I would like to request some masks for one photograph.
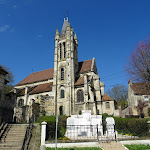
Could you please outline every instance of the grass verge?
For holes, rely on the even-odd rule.
[[[93,147],[89,148],[56,148],[59,150],[103,150],[101,149],[96,147]],[[46,148],[46,150],[55,150],[55,148]]]
[[[126,147],[130,150],[150,150],[150,145],[125,145],[125,147]]]

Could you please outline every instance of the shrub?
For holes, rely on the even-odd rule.
[[[79,111],[79,115],[82,115],[82,111],[80,109]]]
[[[56,117],[54,116],[42,116],[41,118],[41,122],[44,121],[48,122],[47,123],[46,132],[46,140],[54,140],[55,138],[56,122]],[[59,116],[58,127],[57,131],[57,135],[58,139],[60,137],[64,137],[66,130],[66,124],[67,116]]]
[[[102,115],[102,119],[105,120],[106,120],[107,116],[108,117],[110,116],[106,113],[105,113],[103,114]]]
[[[130,134],[137,136],[144,136],[148,134],[149,126],[148,128],[147,120],[145,119],[129,118],[119,118],[115,117],[114,120],[115,118],[116,129],[119,133]]]
[[[148,109],[148,116],[150,116],[150,106]]]

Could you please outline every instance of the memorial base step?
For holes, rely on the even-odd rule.
[[[112,141],[108,142],[101,142],[99,143],[101,148],[104,150],[129,150],[123,146],[120,142]]]

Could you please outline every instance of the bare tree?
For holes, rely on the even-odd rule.
[[[128,65],[124,66],[126,67],[126,70],[134,81],[142,82],[146,82],[148,81],[149,83],[150,79],[150,40],[147,39],[144,43],[143,41],[139,42],[139,43],[136,48],[132,53],[130,59],[129,57],[129,61]]]
[[[5,94],[9,93],[13,88],[14,79],[14,75],[13,74],[10,70],[10,68],[8,68],[8,67],[1,64],[0,65],[1,67],[5,69],[8,73],[7,75],[6,73],[6,79],[8,82],[9,83],[4,86],[4,90]]]
[[[142,118],[144,118],[144,116],[143,111],[144,107],[148,106],[148,103],[146,102],[144,102],[140,100],[138,102],[137,108],[139,111],[141,119]]]
[[[115,85],[110,89],[108,89],[106,93],[115,100],[117,101],[117,104],[119,107],[120,105],[123,110],[127,105],[127,101],[128,91],[127,86],[123,85],[115,84],[117,85]]]

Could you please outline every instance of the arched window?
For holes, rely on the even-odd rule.
[[[63,106],[60,106],[59,109],[59,114],[62,115],[63,115]]]
[[[65,97],[64,92],[64,90],[61,90],[60,97],[63,98]]]
[[[61,68],[61,80],[64,80],[64,68]]]
[[[110,109],[110,103],[108,102],[106,102],[106,109]]]
[[[77,102],[84,102],[84,99],[83,90],[78,90],[77,95]]]
[[[64,52],[64,58],[66,58],[66,51],[65,42],[63,42]]]
[[[24,106],[24,100],[22,99],[21,98],[18,102],[18,107],[20,107]]]
[[[62,57],[62,53],[61,42],[60,45],[60,60]]]

